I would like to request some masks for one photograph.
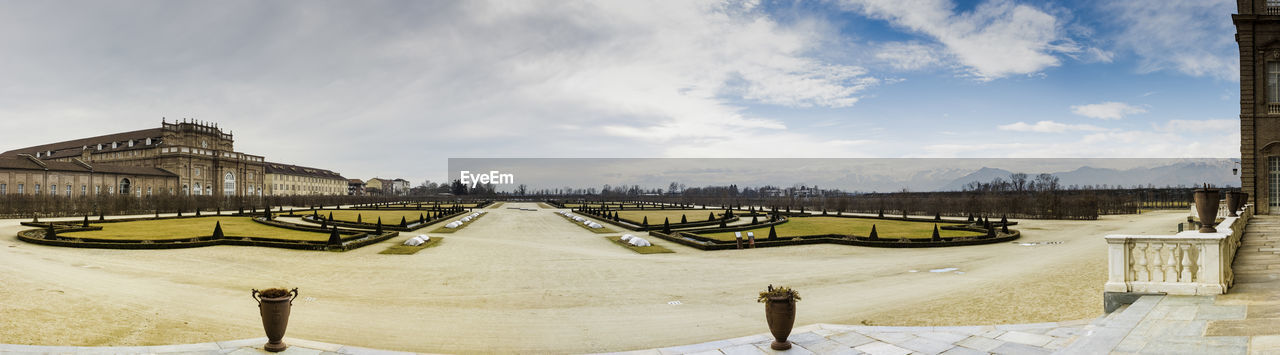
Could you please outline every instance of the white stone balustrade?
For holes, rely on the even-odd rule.
[[[1234,281],[1234,275],[1231,268],[1244,228],[1252,214],[1251,205],[1246,205],[1237,217],[1227,217],[1216,227],[1217,233],[1200,233],[1194,230],[1182,232],[1175,235],[1109,235],[1105,237],[1108,244],[1108,262],[1109,276],[1103,291],[1110,292],[1163,293],[1175,295],[1211,295],[1224,294]]]

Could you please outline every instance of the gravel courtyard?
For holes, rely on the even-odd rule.
[[[384,248],[419,233],[407,233],[386,242],[343,253],[228,246],[173,250],[107,250],[48,247],[18,242],[19,220],[0,220],[0,343],[97,346],[181,344],[264,336],[250,288],[299,287],[287,336],[382,349],[448,353],[505,352],[573,353],[629,350],[695,343],[767,332],[762,308],[755,295],[768,284],[793,286],[804,298],[798,305],[797,326],[815,323],[890,325],[971,325],[1060,321],[1097,317],[1101,312],[1102,286],[1106,276],[1106,234],[1171,234],[1187,212],[1175,211],[1105,217],[1097,221],[1018,220],[1023,243],[1046,242],[1030,246],[1012,243],[935,249],[887,249],[829,245],[796,246],[739,251],[704,252],[653,238],[647,239],[676,253],[639,255],[573,224],[545,209],[522,211],[506,207],[537,208],[534,203],[507,203],[470,226],[448,236],[440,246],[412,255],[378,255]]]

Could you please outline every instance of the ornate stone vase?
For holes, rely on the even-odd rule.
[[[292,302],[298,296],[298,292],[295,287],[290,293],[279,297],[263,297],[259,296],[260,292],[256,289],[252,290],[252,296],[259,304],[260,312],[264,328],[268,341],[264,346],[264,350],[272,352],[280,352],[285,350],[287,346],[282,340],[287,328]]]
[[[766,318],[771,334],[776,338],[771,344],[771,348],[775,350],[786,350],[791,348],[791,344],[787,339],[791,332],[794,324],[796,309],[796,303],[793,297],[789,296],[770,296],[765,303],[765,308]]]
[[[1214,233],[1218,231],[1214,228],[1219,202],[1219,190],[1210,188],[1195,189],[1194,198],[1198,216],[1202,226],[1199,230],[1200,233]]]
[[[1248,194],[1243,192],[1230,192],[1228,196],[1232,203],[1227,204],[1232,210],[1230,214],[1232,216],[1238,216],[1239,211],[1245,206],[1247,202]]]

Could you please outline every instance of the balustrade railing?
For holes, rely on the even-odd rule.
[[[1247,205],[1238,213],[1239,217],[1227,217],[1217,226],[1217,233],[1200,233],[1194,230],[1182,232],[1175,235],[1107,235],[1109,274],[1104,290],[1110,292],[1161,293],[1183,295],[1210,295],[1223,294],[1233,284],[1234,276],[1231,266],[1246,224],[1252,215],[1251,205]],[[1220,211],[1220,216],[1226,216],[1226,211]]]

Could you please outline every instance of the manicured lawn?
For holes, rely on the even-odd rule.
[[[931,238],[934,224],[927,222],[916,222],[855,218],[829,217],[793,217],[787,222],[777,226],[776,231],[779,237],[790,237],[812,235],[835,234],[866,236],[870,233],[872,225],[876,226],[878,236],[883,239],[922,238]],[[940,230],[940,236],[945,237],[967,237],[984,235],[981,233],[965,231]],[[724,241],[734,241],[734,232],[722,232],[724,233],[700,234],[702,236]],[[769,233],[769,227],[765,227],[741,232],[745,239],[748,232],[754,232],[757,239],[767,238]],[[939,227],[947,225],[938,223]]]
[[[339,221],[356,222],[358,215],[363,223],[375,224],[380,216],[383,225],[398,225],[403,217],[409,224],[419,219],[419,216],[429,217],[428,211],[406,210],[320,210],[316,212],[323,217],[328,218],[330,211],[333,215],[333,219]],[[300,211],[295,214],[302,215],[311,215],[310,211]]]
[[[438,206],[441,208],[445,208],[452,207],[456,205],[466,208],[473,208],[479,205],[476,203],[465,203],[461,204],[449,203],[442,203]],[[414,203],[407,204],[401,204],[381,205],[377,207],[381,208],[417,208],[418,204]],[[433,203],[424,203],[420,205],[424,208],[430,208],[437,206]]]
[[[219,217],[208,217],[92,224],[103,228],[103,230],[60,233],[63,237],[128,240],[154,240],[191,238],[212,235],[217,222],[221,223],[224,235],[240,237],[257,237],[292,240],[323,241],[328,240],[329,233],[307,232],[273,227],[252,221],[250,217],[241,217],[221,216]]]
[[[401,255],[412,255],[424,249],[438,246],[443,238],[441,237],[431,237],[430,240],[418,246],[409,246],[401,244],[392,245],[383,251],[379,252],[379,254]]]
[[[495,209],[500,208],[506,203],[502,202],[496,202],[487,207],[489,209]]]
[[[642,222],[646,216],[650,225],[658,225],[662,224],[665,218],[669,218],[671,223],[680,223],[682,216],[686,216],[689,222],[702,222],[708,220],[709,213],[715,213],[717,219],[721,218],[724,210],[707,209],[707,210],[695,209],[689,210],[628,210],[618,211],[619,217],[637,222]],[[762,217],[762,221],[768,219]]]
[[[604,237],[605,238],[620,246],[630,249],[638,253],[643,254],[670,253],[674,252],[662,246],[652,244],[646,247],[637,247],[621,240],[621,236]],[[644,238],[649,241],[652,243],[652,238]]]

